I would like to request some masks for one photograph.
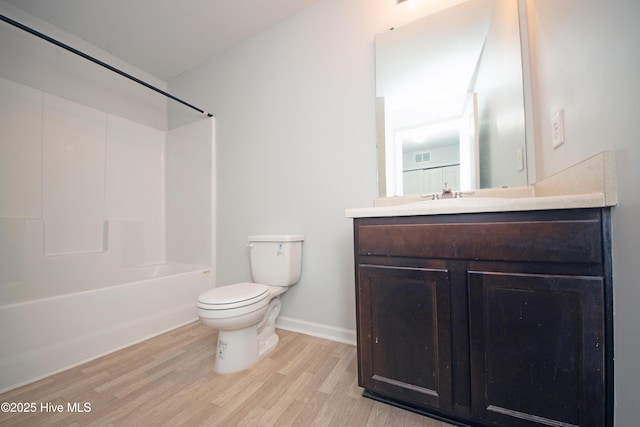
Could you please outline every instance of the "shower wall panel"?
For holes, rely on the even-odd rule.
[[[43,127],[43,211],[45,254],[50,255],[73,253],[100,252],[104,250],[104,188],[105,166],[106,113],[48,94],[44,94]]]
[[[41,214],[41,164],[42,160],[41,147],[42,121],[42,92],[8,80],[0,78],[0,218],[39,218]]]
[[[213,193],[215,188],[214,157],[215,119],[207,118],[169,131],[167,136],[166,161],[166,211],[167,261],[212,266],[212,261],[214,246],[212,234],[214,227]]]
[[[107,121],[106,176],[105,191],[105,220],[123,220],[131,221],[127,227],[137,227],[140,238],[126,243],[123,247],[128,253],[123,257],[125,264],[143,264],[163,262],[165,255],[165,226],[164,191],[165,171],[164,160],[166,132],[151,128],[117,116],[109,115]]]

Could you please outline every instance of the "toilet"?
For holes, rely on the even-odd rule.
[[[278,337],[275,331],[275,323],[280,312],[281,304],[279,296],[300,280],[303,234],[271,234],[249,236],[250,263],[253,282],[244,282],[218,287],[203,293],[197,298],[198,316],[205,325],[218,329],[218,337],[214,371],[223,374],[242,371],[277,347]]]

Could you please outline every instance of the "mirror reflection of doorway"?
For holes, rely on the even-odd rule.
[[[401,171],[402,177],[401,181],[403,185],[402,194],[428,194],[442,191],[447,182],[447,187],[455,190],[459,190],[460,148],[460,120],[456,119],[444,122],[427,124],[402,131],[397,133],[398,145],[402,151],[402,167]]]
[[[401,160],[401,166],[395,170],[400,171],[400,176],[396,177],[396,182],[401,183],[400,194],[423,194],[440,193],[445,187],[454,191],[469,191],[479,187],[479,152],[477,98],[474,92],[467,101],[464,113],[461,117],[410,127],[396,132],[395,140],[398,153],[397,158]]]
[[[468,191],[483,188],[526,185],[528,177],[524,105],[524,80],[520,33],[520,13],[517,0],[469,0],[403,26],[376,35],[376,96],[379,196],[384,197],[441,192],[445,182],[450,189]],[[422,142],[413,138],[404,138],[404,134],[455,119],[465,123],[458,126],[458,158],[447,162],[461,169],[456,181],[451,178],[439,180],[436,171],[445,172],[445,164],[436,164],[436,146],[426,148],[417,146]],[[418,151],[431,152],[430,163]],[[403,158],[414,159],[403,165]],[[414,143],[404,143],[405,139],[414,139]]]

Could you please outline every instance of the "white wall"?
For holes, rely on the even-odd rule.
[[[540,179],[546,177],[603,150],[615,150],[619,205],[612,210],[615,350],[615,417],[617,426],[624,427],[637,424],[637,400],[640,384],[640,331],[640,283],[637,266],[640,249],[640,192],[637,187],[640,182],[640,145],[637,140],[640,133],[640,85],[638,81],[640,28],[637,21],[640,16],[640,3],[635,0],[614,0],[606,2],[595,0],[534,0],[527,2],[531,37],[535,118],[537,174]],[[551,148],[551,116],[560,109],[564,110],[565,143],[556,149]]]
[[[170,82],[168,91],[179,93],[216,115],[218,170],[217,283],[221,285],[250,279],[248,256],[245,246],[247,235],[259,233],[304,233],[302,279],[283,296],[282,317],[321,326],[327,334],[336,333],[354,339],[355,319],[352,225],[344,216],[344,208],[370,205],[377,194],[375,130],[374,34],[394,26],[401,25],[442,7],[446,2],[417,3],[412,10],[407,3],[397,7],[394,1],[346,0],[324,0]]]

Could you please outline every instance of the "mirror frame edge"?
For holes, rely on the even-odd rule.
[[[527,0],[518,0],[518,9],[520,32],[521,55],[524,98],[525,128],[526,154],[527,176],[527,184],[532,185],[536,183],[536,148],[534,114],[532,65],[529,40],[528,18],[527,11]]]

